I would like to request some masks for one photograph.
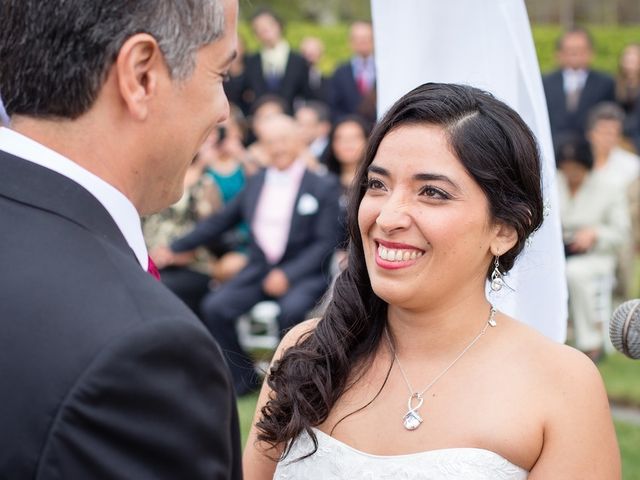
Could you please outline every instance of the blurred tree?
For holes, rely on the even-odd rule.
[[[615,25],[620,24],[640,24],[640,1],[636,0],[525,0],[531,21],[535,23],[559,23],[566,26],[583,23]]]

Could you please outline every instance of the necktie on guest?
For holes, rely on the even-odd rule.
[[[148,260],[148,268],[147,272],[157,280],[160,281],[160,275],[159,271],[157,267],[149,255]]]

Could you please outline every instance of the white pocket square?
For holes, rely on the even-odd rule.
[[[315,213],[318,209],[319,205],[317,199],[310,194],[306,193],[300,197],[297,207],[297,212],[301,215],[310,215]]]

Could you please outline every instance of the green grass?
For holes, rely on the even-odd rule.
[[[608,394],[611,400],[621,404],[634,406],[640,408],[640,361],[636,361],[629,359],[618,353],[614,353],[602,361],[598,366],[604,380]],[[640,441],[638,447],[640,452]]]
[[[258,393],[252,395],[248,395],[238,399],[238,406],[242,443],[243,448],[244,448],[253,419],[254,414],[258,397]]]
[[[616,431],[622,458],[622,462],[623,480],[640,480],[640,427],[618,422],[615,422]]]

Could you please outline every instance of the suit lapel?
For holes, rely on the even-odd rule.
[[[299,222],[301,221],[301,215],[298,210],[298,208],[302,195],[308,193],[312,182],[311,173],[307,170],[305,170],[293,207],[293,211],[291,221],[287,243],[288,247],[292,234],[297,231]]]
[[[127,253],[133,255],[133,253],[112,217],[97,199],[83,187],[64,176],[34,163],[0,151],[0,195],[18,202],[23,203],[65,218],[83,227],[108,241]]]
[[[593,87],[595,80],[593,74],[589,71],[584,85],[581,92],[576,110],[576,112],[582,111],[586,110],[587,105],[591,105],[590,93],[592,93]]]
[[[260,194],[264,185],[266,174],[266,169],[263,169],[257,172],[253,178],[253,182],[247,183],[245,203],[247,209],[247,213],[246,217],[252,226]]]

